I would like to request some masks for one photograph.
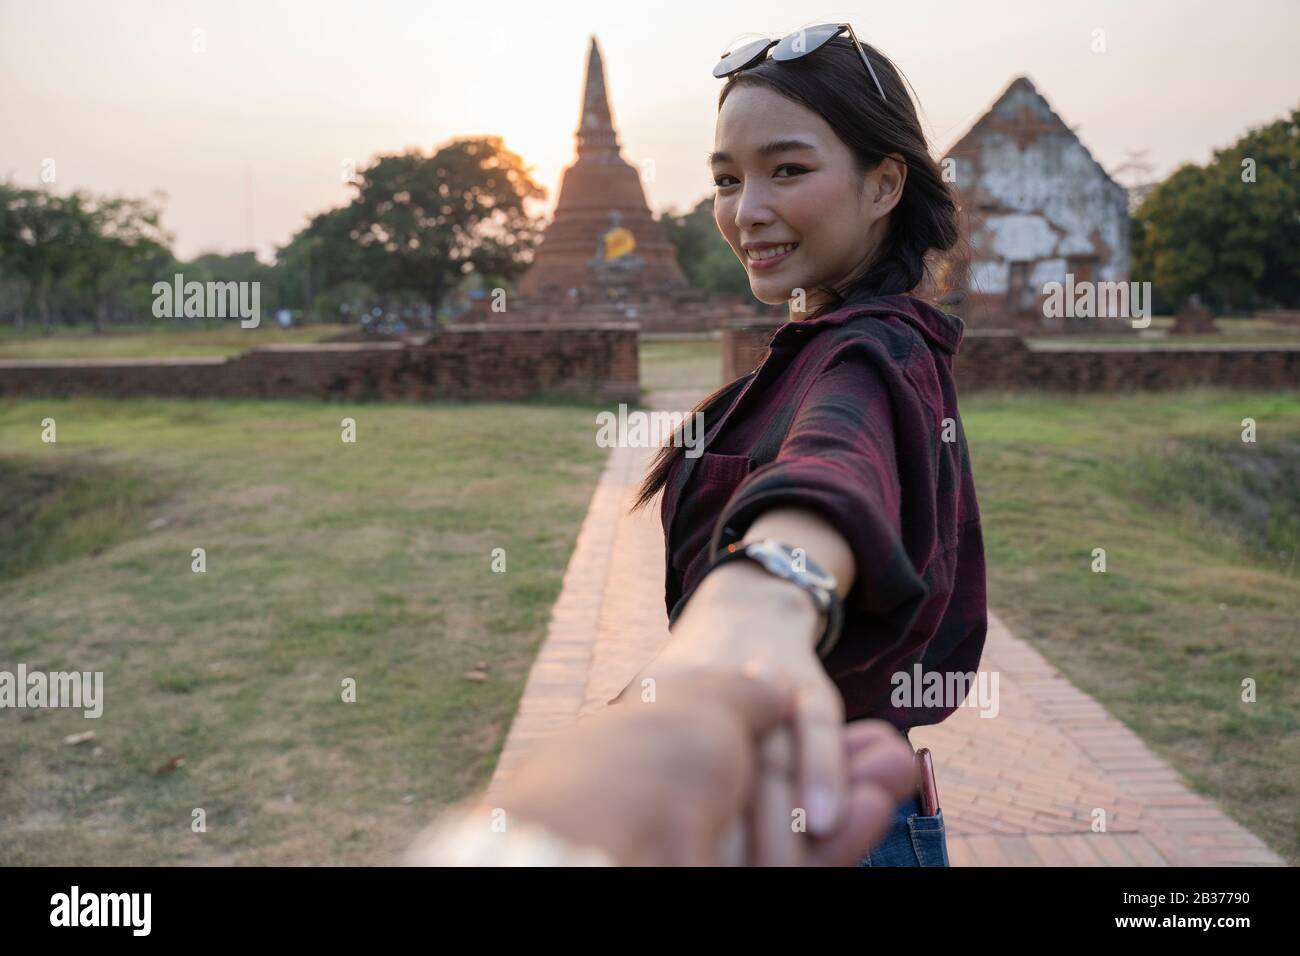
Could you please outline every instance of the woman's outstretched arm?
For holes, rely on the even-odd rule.
[[[799,858],[799,835],[792,823],[799,809],[806,813],[807,830],[815,836],[831,835],[841,822],[847,794],[847,776],[841,739],[844,711],[841,698],[813,650],[825,622],[808,593],[749,562],[738,561],[717,568],[703,579],[676,621],[668,647],[633,683],[691,665],[730,666],[739,670],[764,668],[796,686],[798,704],[792,730],[771,733],[763,750],[762,778],[757,791],[750,838],[756,841],[755,858],[778,865]],[[779,507],[758,516],[745,536],[746,543],[770,537],[803,549],[807,557],[835,575],[842,598],[855,576],[854,556],[845,538],[820,514],[806,509]]]
[[[799,402],[776,457],[753,470],[735,490],[716,521],[711,548],[772,537],[804,552],[836,577],[845,606],[845,631],[834,656],[854,656],[865,664],[886,656],[909,625],[928,591],[901,537],[903,490],[900,468],[909,470],[911,521],[924,521],[935,483],[925,471],[932,456],[915,454],[900,462],[896,449],[896,429],[921,436],[934,434],[930,408],[914,397],[894,369],[891,358],[873,342],[855,341],[830,357]],[[669,646],[639,675],[643,679],[678,661],[746,667],[752,661],[771,660],[802,692],[793,733],[774,734],[764,759],[773,779],[762,821],[771,847],[789,846],[792,812],[804,811],[808,831],[815,836],[831,832],[842,815],[845,768],[833,741],[845,717],[845,703],[814,649],[824,624],[809,594],[748,562],[737,561],[716,568],[702,578],[676,618]],[[782,786],[779,767],[789,768]]]

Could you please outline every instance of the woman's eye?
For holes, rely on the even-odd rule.
[[[778,173],[784,169],[788,169],[796,171],[791,175],[799,175],[807,172],[806,168],[793,164],[783,164],[774,171]],[[716,177],[714,185],[719,188],[726,188],[734,184],[724,180],[735,180],[732,176],[724,174]],[[782,176],[776,178],[791,178],[791,176]]]

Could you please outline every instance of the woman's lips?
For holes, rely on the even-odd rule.
[[[747,254],[746,259],[748,266],[753,269],[760,270],[772,269],[784,261],[798,249],[799,244],[795,243],[793,248],[782,254],[768,258],[759,260],[754,259]]]

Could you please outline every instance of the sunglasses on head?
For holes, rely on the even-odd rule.
[[[853,41],[868,72],[883,100],[887,100],[882,87],[850,23],[825,23],[795,31],[779,40],[767,38],[752,41],[736,49],[726,53],[713,69],[713,76],[723,78],[755,65],[765,59],[771,49],[773,59],[784,62],[796,59],[814,52],[845,31]]]

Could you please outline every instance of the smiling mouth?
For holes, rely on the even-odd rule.
[[[788,243],[754,252],[746,252],[746,261],[752,267],[758,269],[771,268],[789,256],[798,248],[799,243]]]

